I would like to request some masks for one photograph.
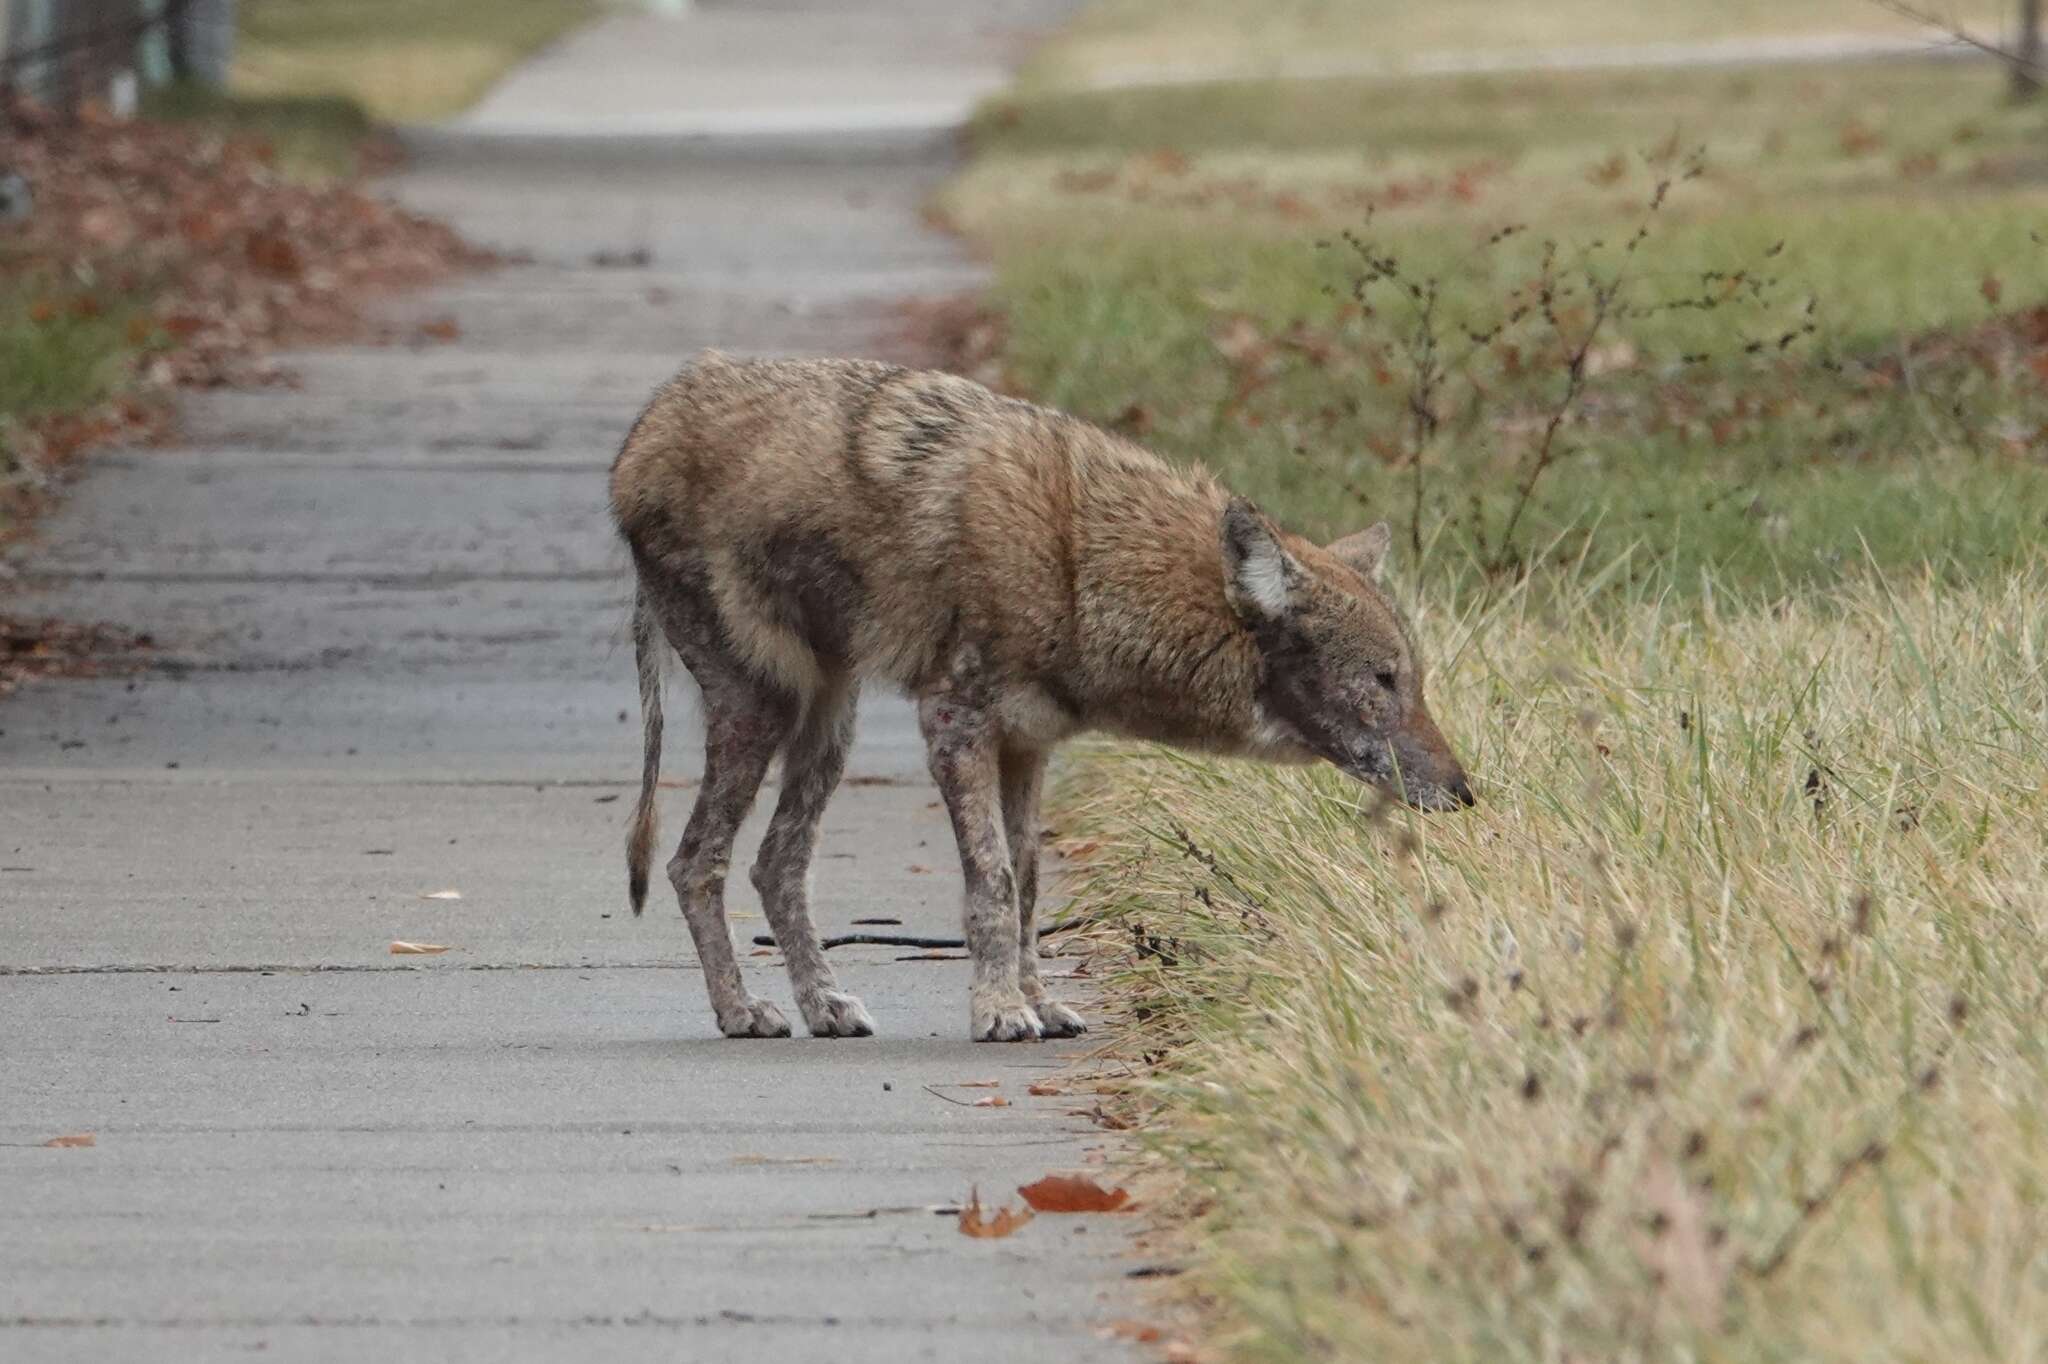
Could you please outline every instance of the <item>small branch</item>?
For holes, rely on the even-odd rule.
[[[848,945],[866,945],[941,949],[965,947],[964,939],[956,937],[937,937],[913,935],[872,933],[850,933],[824,939],[820,946],[827,950]],[[1078,925],[1078,920],[1045,925],[1039,931],[1040,940]],[[759,934],[752,937],[752,945],[767,947],[779,946],[773,935]]]
[[[1977,36],[1951,17],[1940,15],[1904,0],[1871,0],[1878,8],[1945,35],[1953,42],[1968,47],[2006,63],[2011,69],[2015,93],[2025,96],[2038,92],[2048,71],[2042,60],[2039,0],[2022,0],[2019,45],[2016,50]]]

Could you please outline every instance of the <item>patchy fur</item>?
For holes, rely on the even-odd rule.
[[[1173,468],[1140,447],[1066,415],[1002,397],[964,379],[859,361],[736,362],[708,351],[654,396],[612,467],[612,509],[640,577],[634,625],[647,737],[643,789],[628,838],[634,906],[644,897],[660,744],[659,629],[706,691],[707,776],[671,874],[702,959],[722,1028],[736,1036],[775,1031],[739,985],[721,905],[731,838],[777,752],[789,774],[754,877],[791,971],[800,1007],[813,1034],[863,1035],[872,1028],[858,1001],[838,993],[816,942],[803,889],[820,815],[843,766],[854,698],[863,680],[891,685],[917,698],[932,771],[953,822],[965,875],[967,940],[975,966],[970,1028],[984,1041],[1080,1032],[1080,1018],[1045,999],[1035,962],[1036,808],[1046,754],[1084,729],[1281,760],[1322,758],[1430,808],[1471,803],[1466,777],[1421,703],[1421,672],[1404,624],[1376,583],[1389,538],[1381,525],[1323,548],[1285,532],[1201,473]]]

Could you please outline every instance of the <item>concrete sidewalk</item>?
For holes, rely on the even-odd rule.
[[[454,123],[453,130],[467,136],[658,135],[672,138],[778,136],[839,138],[870,133],[946,133],[963,123],[977,101],[1001,89],[1031,36],[1065,5],[1039,0],[901,0],[831,5],[812,0],[699,0],[686,24],[649,16],[625,16],[591,27],[530,62]],[[687,84],[676,81],[677,70],[689,70]]]
[[[1095,1326],[1125,1312],[1122,1221],[1043,1217],[1006,1241],[970,1241],[931,1209],[1091,1162],[1103,1135],[1069,1112],[1086,1101],[1024,1093],[1079,1048],[968,1044],[965,964],[855,947],[833,955],[881,1026],[876,1040],[731,1043],[719,1039],[672,899],[636,921],[625,911],[621,840],[638,762],[632,662],[620,640],[630,586],[603,516],[604,468],[646,393],[695,348],[812,353],[885,352],[902,299],[974,287],[979,272],[918,218],[922,197],[949,169],[940,152],[874,158],[821,133],[760,158],[729,146],[587,143],[560,129],[435,136],[393,191],[528,260],[389,307],[395,328],[450,316],[455,344],[338,349],[292,357],[302,387],[196,396],[181,448],[102,457],[18,563],[26,579],[8,607],[148,629],[161,652],[140,676],[31,684],[0,712],[0,1359],[198,1359],[250,1348],[290,1359],[907,1359],[1126,1359]],[[887,915],[912,932],[957,932],[958,868],[906,707],[877,698],[826,828],[816,880],[820,929]],[[1059,0],[991,7],[817,2],[963,90],[999,68],[1019,28],[1057,16]],[[607,53],[644,47],[641,20],[619,20],[549,55],[486,102],[492,117],[517,120],[521,88],[614,85]],[[790,50],[690,44],[688,19],[661,33],[679,102],[724,80],[774,89]],[[741,847],[729,897],[741,937],[762,930]],[[790,1006],[779,957],[743,957],[756,991]],[[665,775],[687,785],[696,763],[687,726],[676,723]],[[392,957],[394,938],[450,944],[444,957]],[[665,832],[679,834],[691,792],[669,792]],[[867,49],[847,45],[845,87],[865,79]],[[75,1131],[97,1135],[90,1150],[39,1145]],[[991,1092],[1013,1101],[999,1110],[953,1103]]]

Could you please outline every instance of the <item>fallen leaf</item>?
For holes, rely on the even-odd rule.
[[[90,1132],[56,1136],[41,1144],[47,1148],[72,1148],[95,1147],[97,1138]]]
[[[1129,1320],[1120,1320],[1109,1324],[1108,1331],[1113,1337],[1130,1340],[1140,1343],[1156,1343],[1164,1338],[1164,1332],[1157,1326]]]
[[[459,325],[452,317],[442,317],[422,323],[419,328],[421,335],[430,339],[442,341],[453,341],[459,339],[462,333]]]
[[[2001,301],[2003,289],[2002,284],[1998,277],[1994,275],[1985,275],[1980,284],[1980,293],[1987,303],[1995,305]]]
[[[976,1189],[971,1191],[969,1200],[960,1210],[958,1226],[961,1234],[978,1239],[994,1239],[1007,1237],[1033,1219],[1034,1214],[1027,1208],[1013,1210],[1006,1205],[985,1218]]]
[[[1000,1088],[1002,1081],[995,1079],[958,1082],[956,1087],[969,1088]]]
[[[460,900],[464,897],[459,890],[449,889],[425,893],[419,897],[425,900],[450,901]]]
[[[908,868],[909,872],[915,874],[929,874],[933,871],[930,867],[919,864],[911,864]]]
[[[978,1107],[996,1108],[1010,1106],[1010,1101],[1005,1097],[998,1095],[987,1095],[975,1100],[971,1106]]]
[[[245,245],[245,254],[248,264],[257,270],[280,278],[291,279],[298,277],[303,271],[302,256],[293,241],[281,231],[271,230],[252,234]]]
[[[1028,1094],[1041,1097],[1063,1095],[1066,1091],[1060,1086],[1044,1082],[1036,1082],[1028,1086]]]
[[[1034,1211],[1056,1213],[1114,1212],[1124,1209],[1130,1201],[1129,1193],[1124,1188],[1106,1189],[1088,1176],[1053,1175],[1019,1188],[1018,1192]]]
[[[411,954],[439,954],[450,950],[448,946],[442,945],[409,942],[395,939],[390,946],[389,952],[394,955]]]

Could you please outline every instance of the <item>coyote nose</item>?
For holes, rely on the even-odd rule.
[[[1461,773],[1449,786],[1450,793],[1461,807],[1473,807],[1476,803],[1476,797],[1472,790],[1466,777]]]

